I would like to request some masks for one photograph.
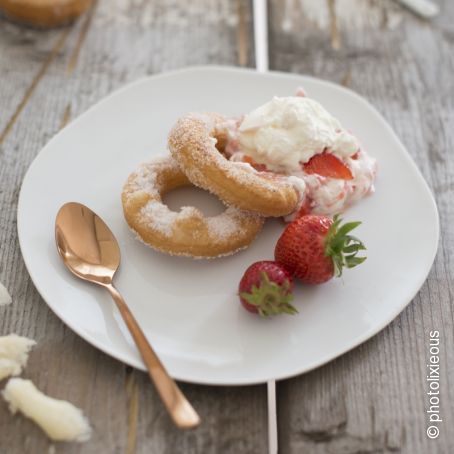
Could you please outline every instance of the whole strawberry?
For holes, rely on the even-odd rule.
[[[271,261],[261,261],[253,264],[246,270],[239,284],[239,292],[240,300],[245,309],[251,312],[264,316],[276,315],[281,313],[294,314],[298,312],[292,305],[293,278],[284,268],[275,262]]]
[[[332,219],[325,216],[315,215],[306,215],[295,220],[288,225],[277,242],[275,250],[275,260],[288,270],[291,274],[307,284],[318,284],[326,282],[334,276],[340,276],[344,267],[351,268],[363,262],[367,257],[357,257],[358,252],[366,249],[361,241],[348,233],[361,224],[358,222],[351,222],[342,225],[342,219],[337,215]]]

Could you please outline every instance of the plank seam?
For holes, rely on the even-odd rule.
[[[88,12],[86,16],[85,20],[83,24],[74,49],[71,55],[67,68],[67,74],[70,75],[76,67],[80,53],[91,25],[95,10],[97,6],[97,0],[95,0],[92,6]]]
[[[27,89],[22,99],[18,105],[15,111],[0,134],[0,145],[3,143],[10,132],[35,91],[40,82],[45,75],[58,54],[65,44],[71,30],[72,29],[66,29],[60,36],[50,53],[33,79],[30,85]]]
[[[339,30],[338,25],[336,7],[336,0],[327,0],[330,22],[331,43],[331,47],[335,50],[339,50],[341,46],[341,42]]]
[[[248,61],[248,52],[249,48],[246,18],[246,14],[245,5],[243,0],[237,0],[237,13],[238,17],[237,38],[238,64],[241,66],[246,66]]]

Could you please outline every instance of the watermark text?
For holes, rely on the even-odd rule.
[[[439,427],[442,420],[440,410],[441,406],[440,397],[440,334],[438,330],[433,330],[429,332],[428,357],[426,383],[427,381],[427,424],[428,426],[426,431],[427,435],[430,439],[434,439],[438,438],[440,431]]]

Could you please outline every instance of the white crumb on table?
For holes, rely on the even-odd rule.
[[[5,287],[1,282],[0,285],[0,306],[7,305],[11,303],[12,301],[12,299],[10,295]]]
[[[0,380],[11,375],[19,375],[27,363],[29,351],[36,343],[34,340],[14,334],[0,337]]]
[[[2,393],[3,397],[9,405],[10,410],[13,414],[19,411],[32,420],[53,440],[60,441],[70,441],[83,442],[87,440],[91,437],[91,428],[87,418],[84,417],[82,411],[69,402],[52,398],[39,391],[31,381],[18,378],[11,378]]]

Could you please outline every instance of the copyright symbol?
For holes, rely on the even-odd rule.
[[[437,426],[436,426],[433,425],[428,427],[426,432],[428,437],[431,439],[436,439],[439,435],[439,430]]]

